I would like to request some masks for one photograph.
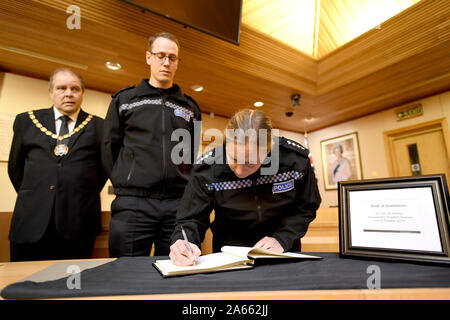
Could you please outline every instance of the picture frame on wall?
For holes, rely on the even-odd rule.
[[[338,182],[342,181],[359,180],[363,178],[358,137],[357,131],[349,134],[344,135],[321,141],[322,166],[323,170],[324,186],[325,190],[332,190],[338,188]]]
[[[403,260],[429,263],[450,264],[449,205],[449,198],[447,186],[444,174],[429,175],[339,182],[338,196],[339,200],[339,248],[340,256],[346,258],[375,258],[393,260]]]

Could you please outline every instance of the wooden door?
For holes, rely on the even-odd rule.
[[[407,128],[400,129],[385,134],[388,144],[388,156],[390,153],[390,170],[392,176],[410,176],[416,174],[422,175],[444,173],[449,185],[450,173],[450,165],[448,149],[446,139],[446,132],[449,128],[443,127],[447,121],[441,122],[434,122]],[[417,152],[416,156],[412,155],[411,149]]]

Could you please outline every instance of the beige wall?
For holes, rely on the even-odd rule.
[[[384,178],[389,176],[385,147],[384,145],[383,132],[413,125],[437,119],[450,117],[450,90],[444,93],[408,103],[403,106],[406,106],[418,102],[422,103],[423,107],[423,115],[418,117],[400,121],[396,121],[394,110],[402,106],[394,106],[390,109],[371,115],[313,132],[308,136],[310,148],[319,181],[319,187],[322,198],[323,199],[321,207],[338,206],[337,190],[325,191],[323,179],[321,157],[320,141],[354,132],[358,133],[359,144],[361,153],[362,173],[364,179],[379,178]]]

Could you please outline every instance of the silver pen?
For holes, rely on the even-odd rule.
[[[182,226],[181,225],[181,229],[184,240],[187,247],[192,256],[194,256],[193,250],[192,249],[190,245],[186,234]],[[194,259],[194,266],[196,266],[196,262]]]

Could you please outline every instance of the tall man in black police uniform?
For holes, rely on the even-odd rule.
[[[174,264],[184,266],[193,264],[201,253],[199,247],[210,224],[210,212],[215,209],[215,218],[211,226],[213,234],[213,251],[218,253],[223,245],[247,246],[267,249],[275,252],[298,251],[300,246],[300,238],[306,234],[309,223],[314,219],[321,200],[316,181],[308,156],[308,151],[296,142],[282,137],[277,137],[272,144],[272,126],[269,118],[261,111],[245,109],[233,115],[227,126],[226,143],[206,153],[196,162],[177,214],[177,223],[172,239],[170,258]],[[231,133],[253,131],[258,139],[239,139],[240,135]],[[182,236],[181,225],[186,232],[192,253],[188,249]],[[259,135],[260,129],[268,135]]]
[[[200,109],[193,99],[183,94],[178,86],[173,82],[179,61],[179,45],[177,39],[169,33],[159,33],[149,38],[146,60],[150,68],[150,79],[145,79],[136,87],[128,87],[113,95],[105,121],[103,148],[103,159],[104,167],[110,175],[116,197],[111,206],[111,215],[109,245],[110,257],[149,255],[154,242],[156,255],[168,255],[171,235],[174,227],[177,208],[189,176],[191,167],[196,155],[194,148],[194,120],[201,120]],[[170,140],[175,129],[184,129],[190,133],[189,155],[183,154],[190,160],[177,164],[172,161],[172,150],[179,142]]]
[[[83,99],[84,85],[80,75],[67,68],[55,69],[49,80],[49,95],[54,104],[51,108],[31,111],[17,115],[14,124],[14,134],[8,164],[8,172],[12,183],[18,194],[12,219],[9,237],[12,261],[91,258],[95,237],[101,229],[100,212],[100,192],[106,181],[106,175],[103,170],[101,160],[101,139],[103,127],[103,119],[84,112],[80,107]]]

